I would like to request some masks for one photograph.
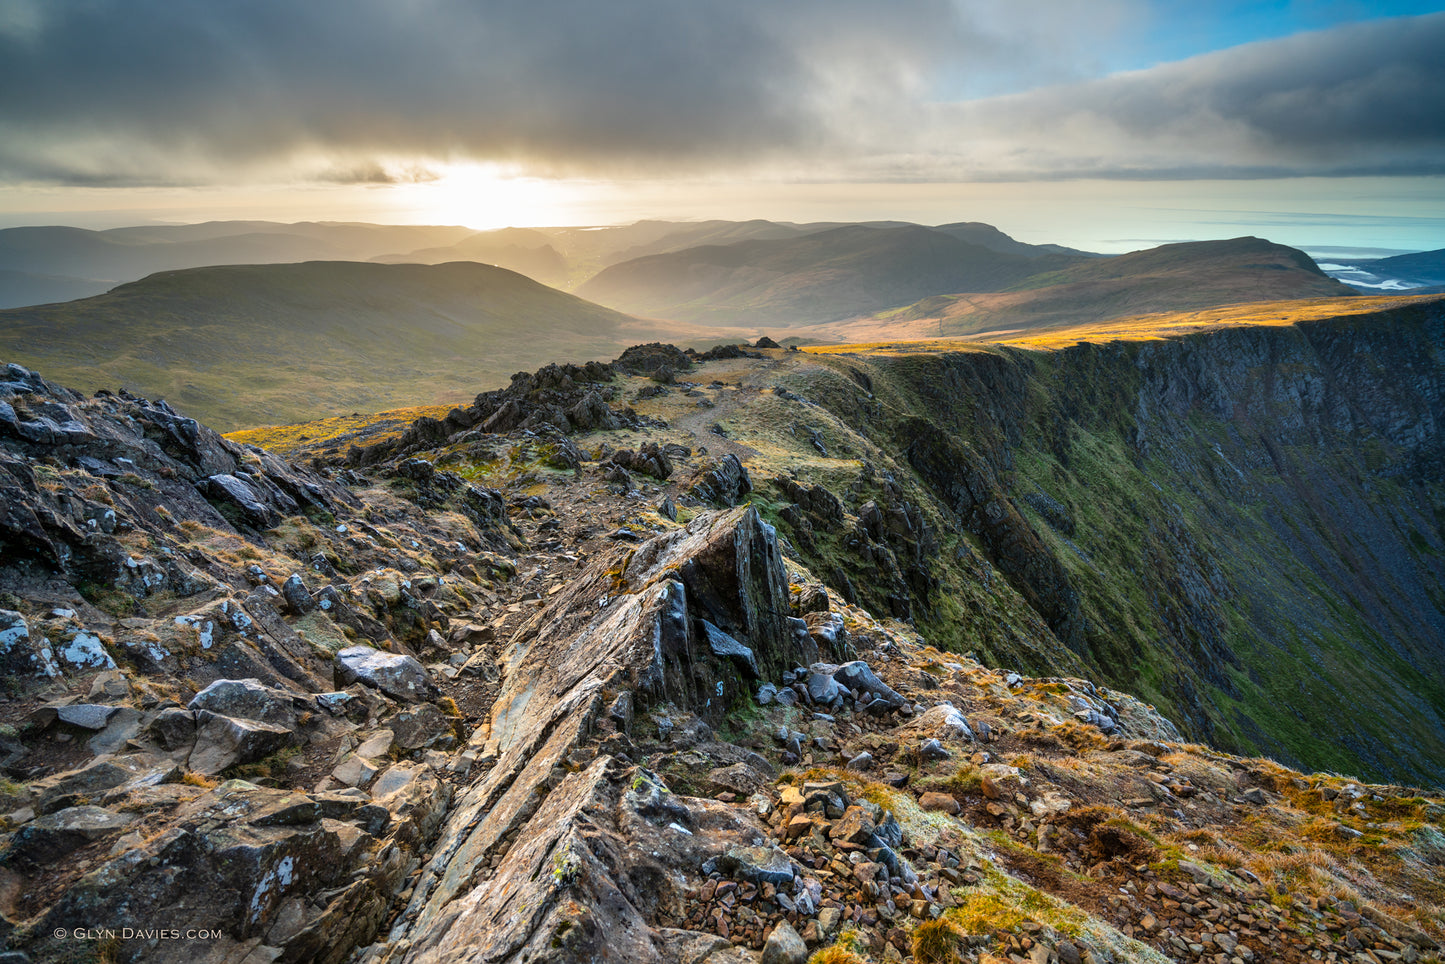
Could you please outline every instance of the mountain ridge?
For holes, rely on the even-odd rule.
[[[1005,347],[942,352],[787,351],[765,343],[692,355],[665,344],[634,345],[611,363],[549,364],[446,412],[307,440],[293,460],[226,439],[161,402],[105,392],[88,399],[13,363],[0,370],[0,653],[10,697],[0,703],[0,949],[43,960],[83,955],[174,964],[195,960],[195,943],[105,927],[160,904],[179,933],[203,929],[215,958],[414,964],[487,954],[506,964],[728,961],[967,962],[1430,960],[1445,951],[1445,797],[1434,791],[1303,770],[1190,742],[1202,736],[1354,771],[1441,776],[1440,633],[1399,639],[1413,612],[1441,611],[1441,564],[1445,299],[1418,299],[1369,315],[1034,351]]]
[[[906,303],[927,295],[964,290],[1000,289],[1070,258],[1049,253],[1038,257],[1004,254],[919,225],[885,229],[851,225],[796,238],[740,242],[729,245],[709,245],[666,254],[648,256],[608,267],[577,288],[578,293],[600,302],[627,305],[634,314],[673,316],[686,321],[787,326],[835,321]]]

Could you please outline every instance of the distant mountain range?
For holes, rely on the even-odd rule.
[[[0,282],[0,307],[14,307],[98,294],[124,282],[133,281],[159,271],[224,264],[256,264],[327,260],[365,260],[392,252],[454,243],[476,232],[460,227],[429,227],[340,223],[279,224],[270,222],[232,221],[185,225],[140,226],[97,231],[68,227],[23,227],[0,230],[0,269],[8,273]]]
[[[1227,304],[1355,296],[1357,291],[1326,276],[1307,255],[1295,249],[1253,237],[1221,241],[1179,243],[1109,258],[1081,261],[1060,270],[1033,275],[1006,291],[939,295],[830,329],[835,338],[864,341],[970,336],[982,333],[1005,334],[1165,312],[1193,311]]]
[[[103,293],[116,285],[160,271],[225,264],[293,263],[312,260],[342,260],[434,264],[456,261],[472,261],[504,267],[565,291],[583,282],[607,266],[645,256],[674,252],[701,245],[796,238],[848,226],[834,222],[799,224],[758,220],[741,222],[715,221],[693,222],[644,221],[617,227],[507,228],[482,232],[459,226],[404,226],[330,222],[285,224],[252,220],[132,227],[98,231],[67,227],[25,227],[0,230],[0,308],[56,302]],[[936,230],[997,251],[1011,253],[1071,252],[1053,245],[1026,245],[985,224],[944,225]],[[881,228],[908,227],[904,222],[869,222],[867,226]]]
[[[554,357],[606,358],[637,342],[658,339],[704,347],[761,335],[816,344],[1014,334],[1162,312],[1181,312],[1237,303],[1349,297],[1357,291],[1326,276],[1303,252],[1256,238],[1177,244],[1109,258],[1049,245],[1026,245],[986,224],[967,222],[933,227],[888,223],[835,225],[716,221],[692,223],[643,222],[619,228],[506,229],[480,233],[461,228],[235,222],[94,232],[62,227],[0,231],[0,253],[13,267],[0,272],[0,288],[59,302],[0,310],[0,359],[15,360],[85,388],[130,387],[227,429],[459,398]],[[290,258],[317,250],[344,251],[346,260],[191,267],[160,271],[92,297],[60,302],[86,290],[83,272],[117,274],[152,264],[215,257]],[[557,284],[610,260],[570,295],[534,279]],[[1421,277],[1431,266],[1416,258],[1394,259]]]
[[[55,373],[56,377],[86,390],[124,387],[169,401],[184,412],[227,429],[288,422],[354,410],[371,411],[430,401],[466,399],[480,388],[503,386],[512,372],[536,366],[538,357],[611,358],[630,345],[663,337],[689,338],[710,333],[684,326],[642,322],[543,285],[508,270],[467,262],[433,266],[358,262],[311,262],[299,264],[207,267],[160,273],[85,300],[0,311],[0,359]]]
[[[576,290],[581,296],[637,315],[674,318],[706,324],[807,325],[844,320],[942,293],[1000,290],[1039,273],[1083,261],[1084,257],[1053,252],[1005,253],[962,240],[944,231],[917,226],[883,227],[852,225],[791,238],[699,246],[665,254],[644,256],[606,268]]]

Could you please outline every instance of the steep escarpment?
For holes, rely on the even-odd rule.
[[[1110,602],[1062,550],[1100,554],[1119,479],[1083,504],[1068,483],[1016,493],[1051,469],[1093,477],[1081,432],[1114,433],[1134,472],[1158,457],[1159,419],[1109,398],[1062,394],[1063,363],[1134,376],[1100,384],[1161,407],[1137,348],[1064,356],[987,355],[829,361],[764,345],[695,354],[648,344],[610,364],[550,365],[447,415],[316,442],[303,464],[227,440],[161,404],[123,394],[84,398],[13,365],[1,381],[0,647],[9,695],[0,709],[0,950],[10,960],[220,961],[801,963],[814,951],[835,962],[1113,962],[1439,959],[1445,802],[1422,791],[1294,770],[1185,742],[1174,722],[1121,687],[1088,679],[1110,654],[1097,627]],[[1181,516],[1166,517],[1155,566],[1185,587],[1213,579],[1220,548],[1202,539],[1180,494]],[[1408,398],[1356,386],[1390,439],[1409,439]],[[1372,485],[1428,470],[1429,463],[1385,460]],[[1229,593],[1242,593],[1219,561],[1225,644],[1233,644]],[[1207,609],[1218,601],[1197,588],[1174,598]],[[1183,430],[1173,446],[1186,460],[1198,444]]]
[[[1294,761],[1439,783],[1445,754],[1445,683],[1438,669],[1445,654],[1445,496],[1439,415],[1445,372],[1441,305],[1433,301],[1385,313],[1279,327],[1234,328],[1156,342],[1086,345],[1046,354],[1012,351],[850,357],[829,367],[853,369],[856,389],[812,392],[820,405],[910,469],[953,528],[965,535],[1086,665],[1156,701],[1200,739]],[[967,638],[967,613],[933,621],[939,632]]]

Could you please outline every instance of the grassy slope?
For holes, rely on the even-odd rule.
[[[554,358],[612,357],[627,345],[659,337],[660,329],[541,285],[503,269],[468,262],[435,266],[321,262],[290,265],[230,266],[163,273],[84,301],[0,312],[0,356],[40,370],[48,377],[86,390],[123,387],[163,398],[221,430],[290,422],[351,411],[370,411],[428,400],[459,400],[504,383],[512,372],[539,367]]]
[[[851,226],[791,239],[749,241],[726,245],[710,245],[636,259],[608,268],[577,289],[580,295],[639,314],[674,317],[698,322],[773,325],[813,324],[844,319],[880,309],[907,304],[929,295],[965,290],[998,290],[1039,272],[1074,260],[1052,254],[1036,258],[1000,253],[918,226],[885,229]]]
[[[1094,259],[1058,270],[1038,273],[1010,291],[941,295],[835,328],[833,334],[850,341],[978,336],[993,341],[1016,332],[1064,326],[1069,327],[1149,314],[1187,312],[1240,303],[1355,296],[1355,290],[1326,277],[1302,251],[1247,237],[1231,241],[1176,244],[1105,259]]]

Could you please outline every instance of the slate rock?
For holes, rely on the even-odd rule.
[[[71,704],[71,705],[56,707],[56,718],[61,722],[87,729],[98,731],[104,729],[113,715],[118,711],[119,707],[96,704]]]
[[[877,698],[886,700],[894,707],[901,706],[905,702],[904,698],[876,676],[868,664],[860,659],[839,665],[833,676],[837,681],[855,691],[869,694]]]
[[[844,813],[842,817],[835,822],[829,831],[830,839],[866,846],[872,842],[876,832],[876,825],[871,815],[862,806],[851,806]]]
[[[945,760],[951,758],[951,753],[936,739],[929,739],[920,747],[920,752],[924,760],[931,761]]]
[[[133,822],[134,817],[115,813],[96,806],[74,806],[34,819],[15,833],[5,857],[5,862],[14,862],[24,865],[42,865],[50,863],[91,842],[114,833]]]
[[[794,868],[787,854],[775,847],[746,846],[732,848],[716,859],[714,868],[729,878],[754,882],[760,885],[770,883],[776,886],[791,885],[794,877]],[[704,864],[705,872],[709,872]]]
[[[267,505],[248,480],[244,480],[233,474],[217,474],[204,479],[199,487],[206,498],[212,501],[233,506],[239,509],[245,522],[258,529],[270,529],[280,522],[280,515]]]
[[[254,762],[281,749],[293,741],[293,732],[288,728],[254,720],[232,718],[203,710],[197,714],[196,742],[188,759],[188,768],[203,775],[212,775],[234,765]]]
[[[1094,726],[1107,735],[1117,733],[1119,729],[1118,724],[1109,716],[1096,710],[1091,709],[1074,713],[1075,718],[1086,724]]]
[[[885,811],[881,819],[877,821],[875,833],[879,840],[890,848],[896,849],[902,846],[903,829],[891,811]]]
[[[299,573],[292,573],[284,582],[282,586],[282,594],[291,610],[298,616],[306,615],[317,607],[317,603],[305,585]]]
[[[830,703],[842,696],[840,687],[830,672],[820,672],[815,670],[807,676],[806,686],[809,697],[816,703]],[[822,666],[827,664],[813,664],[816,666]]]
[[[296,711],[291,694],[265,685],[255,678],[240,679],[223,679],[215,681],[196,694],[188,704],[188,709],[196,713],[203,711],[222,716],[258,721],[289,729],[296,725]]]
[[[442,743],[449,743],[455,739],[450,720],[436,707],[429,703],[424,703],[399,714],[389,722],[397,746],[407,751],[436,746]]]
[[[344,686],[359,682],[404,702],[414,702],[434,698],[438,691],[424,667],[414,658],[410,656],[386,653],[367,646],[353,646],[336,653],[335,672],[338,685]]]
[[[804,964],[809,956],[807,946],[792,925],[785,920],[775,926],[765,942],[761,957],[762,964]]]
[[[55,676],[60,674],[53,658],[36,649],[27,621],[20,612],[0,609],[0,674],[6,677],[31,676],[38,675]],[[6,526],[5,511],[0,511],[0,533]],[[6,511],[13,512],[20,511],[17,507]]]
[[[60,808],[52,805],[52,801],[75,795],[92,796],[120,786],[146,772],[147,768],[141,761],[130,757],[117,757],[112,759],[98,759],[80,768],[53,775],[30,786],[39,794],[37,801],[37,812],[49,812]]]
[[[705,619],[701,621],[709,647],[714,655],[731,659],[750,679],[758,679],[761,674],[752,649],[740,642]]]

